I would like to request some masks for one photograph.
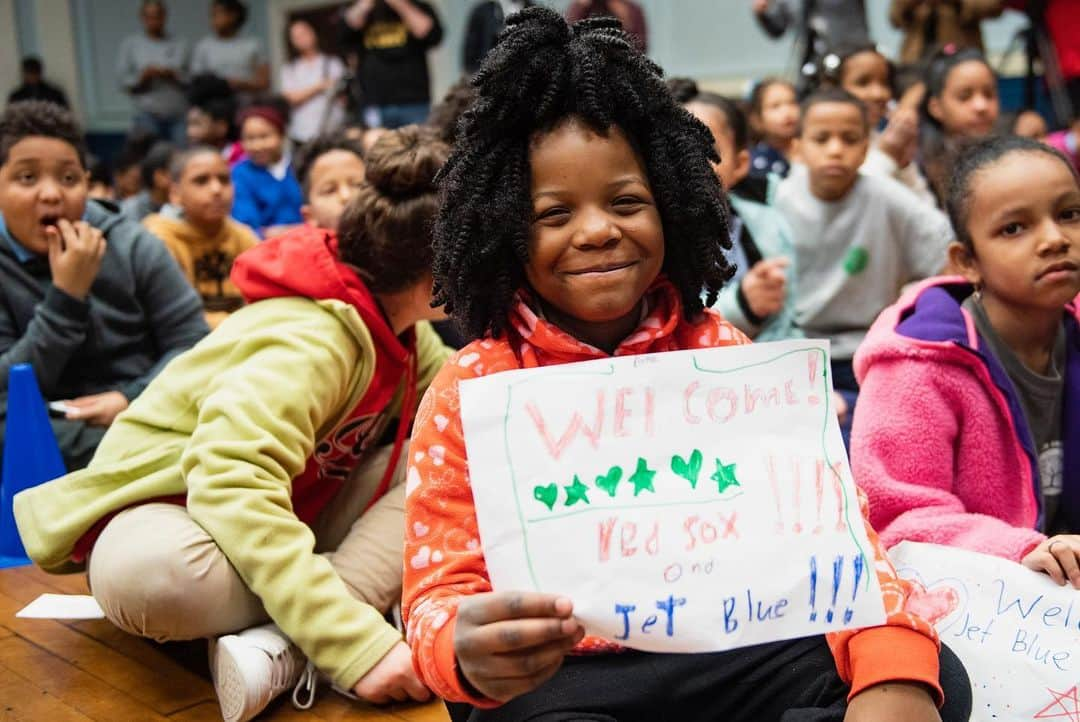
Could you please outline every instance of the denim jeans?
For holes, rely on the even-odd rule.
[[[430,109],[430,103],[414,103],[410,104],[397,104],[366,107],[363,118],[369,127],[381,127],[389,129],[394,129],[411,124],[421,124],[427,121]]]
[[[168,141],[179,147],[187,145],[186,128],[186,121],[184,116],[173,118],[166,118],[142,111],[138,111],[133,119],[133,131],[149,133],[162,140]]]

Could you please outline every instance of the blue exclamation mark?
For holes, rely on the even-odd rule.
[[[853,563],[854,581],[851,599],[853,605],[859,591],[861,578],[864,570],[865,558],[861,553],[853,558]],[[845,624],[849,624],[853,616],[853,611],[850,607],[845,610],[844,620]]]
[[[836,557],[833,563],[833,573],[832,596],[831,605],[826,614],[826,621],[831,624],[834,618],[834,610],[836,606],[841,579],[843,566],[843,556],[841,555]]]
[[[809,617],[809,621],[813,622],[817,620],[816,601],[816,596],[817,578],[818,574],[816,556],[812,556],[810,560],[810,593],[809,600],[811,611]]]

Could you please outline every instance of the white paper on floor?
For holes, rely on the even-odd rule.
[[[104,619],[104,614],[97,602],[92,596],[84,595],[43,594],[17,613],[17,618],[70,619]]]

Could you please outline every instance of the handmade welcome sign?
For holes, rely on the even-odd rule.
[[[789,342],[609,359],[497,374],[461,383],[461,403],[470,473],[488,570],[496,590],[534,590],[569,595],[589,633],[638,649],[656,651],[715,651],[854,627],[879,625],[886,621],[878,583],[833,408],[826,341]]]
[[[962,660],[972,681],[974,704],[972,719],[1011,722],[1038,720],[1080,721],[1080,593],[1070,586],[1060,587],[1047,576],[1007,560],[943,546],[905,542],[889,551],[901,577],[911,580],[916,588],[908,607],[934,623],[942,639]]]

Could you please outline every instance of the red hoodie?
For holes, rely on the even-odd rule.
[[[355,307],[370,334],[375,348],[376,362],[372,379],[362,399],[343,422],[319,443],[302,473],[293,480],[291,497],[296,516],[309,525],[315,521],[320,511],[331,501],[369,446],[380,438],[388,420],[387,410],[399,386],[405,381],[404,401],[392,459],[368,505],[375,503],[388,489],[414,406],[416,369],[415,333],[412,328],[404,335],[405,343],[393,334],[375,299],[355,272],[338,258],[336,235],[323,229],[303,227],[252,248],[236,257],[230,277],[248,303],[279,297],[303,297],[320,300],[337,299]],[[77,563],[84,560],[107,523],[119,512],[101,518],[74,546],[72,557]],[[152,500],[185,506],[186,496],[178,495]]]
[[[372,294],[353,269],[338,258],[338,238],[331,231],[305,226],[265,242],[240,255],[234,263],[230,277],[248,303],[279,297],[304,297],[319,300],[341,300],[356,309],[370,334],[375,347],[376,359],[373,377],[363,397],[341,425],[317,446],[301,475],[293,480],[292,495],[295,512],[300,519],[310,524],[335,495],[370,444],[378,441],[387,420],[387,410],[397,389],[405,382],[404,400],[392,459],[371,502],[377,501],[387,490],[410,421],[409,411],[414,405],[416,367],[415,332],[412,328],[404,334],[404,342],[394,334]]]

